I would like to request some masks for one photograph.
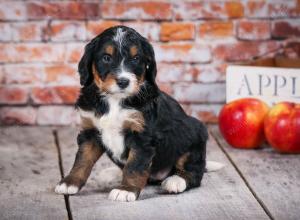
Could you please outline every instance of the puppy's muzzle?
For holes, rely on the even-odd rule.
[[[129,79],[125,78],[121,78],[117,79],[117,84],[121,89],[125,89],[129,84],[130,80],[129,82]]]

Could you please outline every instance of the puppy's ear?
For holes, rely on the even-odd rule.
[[[93,50],[96,42],[92,41],[86,45],[84,54],[81,59],[78,66],[78,70],[80,77],[80,83],[82,86],[86,86],[90,84],[91,83],[93,79],[92,68],[93,54]]]
[[[157,72],[156,62],[155,60],[155,56],[153,48],[150,43],[149,43],[147,39],[143,38],[142,42],[142,46],[145,54],[146,54],[147,59],[146,64],[146,73],[145,77],[148,81],[153,83],[154,84],[155,84],[155,80]]]

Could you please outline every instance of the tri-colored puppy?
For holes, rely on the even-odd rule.
[[[159,89],[155,81],[157,71],[155,58],[153,49],[147,40],[134,30],[124,26],[118,26],[108,29],[96,37],[86,46],[84,54],[79,64],[80,82],[82,86],[80,95],[77,101],[76,106],[80,113],[82,121],[82,129],[77,138],[79,147],[73,167],[68,176],[62,179],[55,189],[58,194],[76,194],[86,182],[96,161],[106,152],[113,162],[123,169],[123,179],[121,185],[110,192],[109,199],[119,201],[133,201],[137,199],[141,191],[149,181],[162,181],[161,185],[163,189],[170,193],[179,193],[191,188],[200,186],[201,180],[205,171],[206,161],[206,144],[208,137],[207,130],[203,124],[195,118],[188,116],[174,99]]]

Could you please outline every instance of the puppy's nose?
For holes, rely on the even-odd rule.
[[[122,89],[126,88],[129,84],[129,79],[125,78],[121,78],[117,79],[117,85]]]

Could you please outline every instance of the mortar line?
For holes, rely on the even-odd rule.
[[[215,134],[211,130],[211,126],[209,130],[209,131],[212,136],[215,140],[217,144],[220,149],[225,155],[230,162],[241,178],[244,182],[246,186],[259,204],[262,208],[266,214],[270,219],[271,220],[275,220],[271,213],[263,202],[259,197],[254,190],[250,185],[244,176],[241,171],[234,162],[233,160],[221,144],[219,140]]]
[[[58,163],[61,176],[61,178],[64,178],[64,173],[63,162],[61,153],[61,149],[57,132],[57,130],[55,129],[52,131],[56,147],[58,155]],[[73,220],[73,218],[71,208],[70,206],[69,195],[64,195],[65,206],[66,206],[68,216],[68,220]]]

